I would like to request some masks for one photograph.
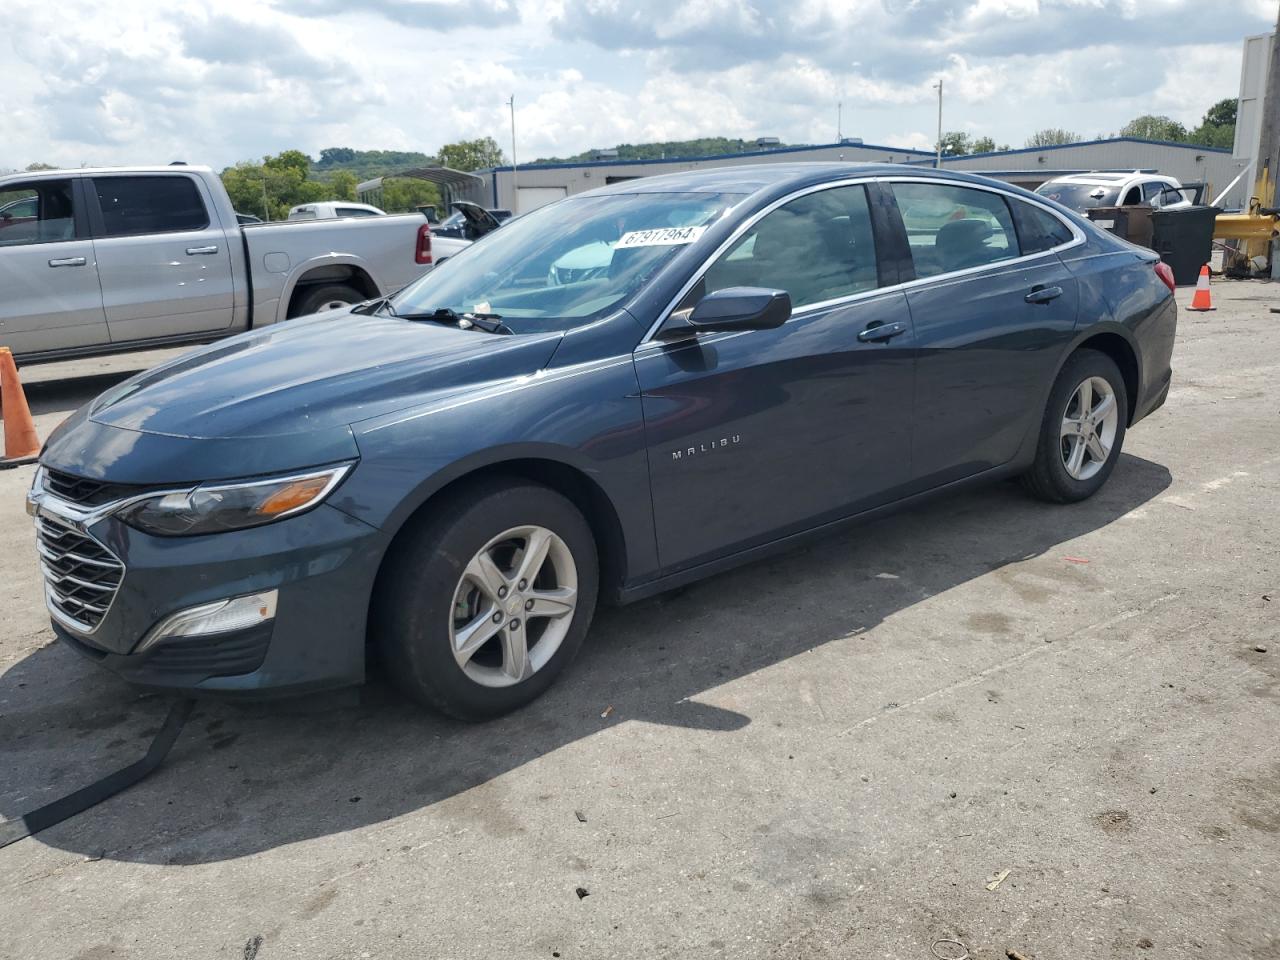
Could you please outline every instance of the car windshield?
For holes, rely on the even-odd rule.
[[[400,316],[431,314],[443,309],[458,314],[496,314],[515,334],[563,330],[589,323],[622,303],[688,244],[693,242],[742,198],[738,195],[698,193],[635,193],[569,198],[514,220],[473,247],[453,257],[391,299],[390,309]]]
[[[1036,193],[1078,212],[1082,212],[1094,207],[1118,205],[1119,187],[1096,184],[1077,184],[1048,182],[1037,188]]]

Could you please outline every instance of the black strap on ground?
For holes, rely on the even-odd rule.
[[[195,704],[194,699],[182,699],[173,703],[163,725],[143,758],[91,784],[15,819],[0,822],[0,848],[27,837],[78,814],[109,798],[146,778],[159,767],[178,738]]]

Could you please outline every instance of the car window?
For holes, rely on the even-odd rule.
[[[1135,184],[1126,191],[1121,202],[1121,206],[1138,204],[1142,202],[1141,186]]]
[[[359,208],[339,207],[334,210],[337,217],[363,217],[378,216],[374,211]]]
[[[1057,217],[1045,210],[1033,204],[1016,199],[1008,201],[1015,214],[1020,249],[1023,255],[1028,255],[1047,251],[1067,243],[1074,239],[1071,230]]]
[[[103,219],[104,236],[127,236],[198,230],[209,227],[209,217],[194,181],[185,176],[144,176],[116,177],[94,177],[94,183]]]
[[[1049,181],[1037,188],[1034,193],[1048,198],[1078,212],[1084,212],[1097,206],[1115,206],[1119,195],[1119,188],[1094,184],[1078,184]]]
[[[706,271],[700,295],[731,287],[749,286],[787,290],[795,308],[841,298],[877,287],[878,281],[872,226],[865,186],[859,185],[829,189],[802,196],[769,213],[741,237]]]
[[[72,194],[72,182],[68,180],[41,180],[25,184],[9,185],[0,190],[0,247],[75,239],[75,234]]]
[[[907,232],[917,277],[928,277],[989,264],[1017,257],[1020,251],[1010,212],[1003,195],[976,189],[932,183],[896,183],[892,186]]]
[[[1158,182],[1146,185],[1143,192],[1147,192],[1147,200],[1153,207],[1158,208],[1182,202],[1185,198],[1180,189],[1166,182]]]

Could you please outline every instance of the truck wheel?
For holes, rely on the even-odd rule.
[[[547,487],[513,479],[479,482],[445,503],[435,504],[402,534],[384,562],[371,612],[371,633],[397,685],[412,698],[456,718],[475,722],[496,717],[525,705],[545,691],[579,651],[594,612],[598,583],[597,550],[589,524],[569,500]]]
[[[1124,380],[1115,362],[1107,355],[1091,349],[1080,349],[1068,359],[1052,389],[1041,426],[1035,460],[1031,468],[1022,478],[1024,486],[1037,498],[1058,503],[1076,502],[1092,496],[1106,481],[1121,453],[1128,417],[1128,399]]]
[[[290,317],[303,316],[325,311],[341,309],[368,299],[365,295],[351,286],[340,284],[332,284],[313,287],[308,290],[294,302]]]

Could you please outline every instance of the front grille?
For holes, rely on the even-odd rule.
[[[88,632],[96,628],[104,616],[121,584],[124,572],[124,565],[100,543],[82,532],[42,515],[36,518],[37,548],[51,606],[69,620],[71,625]]]
[[[114,483],[86,478],[46,468],[44,472],[43,483],[44,488],[63,500],[81,505],[96,506],[128,497],[147,488],[142,486]]]

